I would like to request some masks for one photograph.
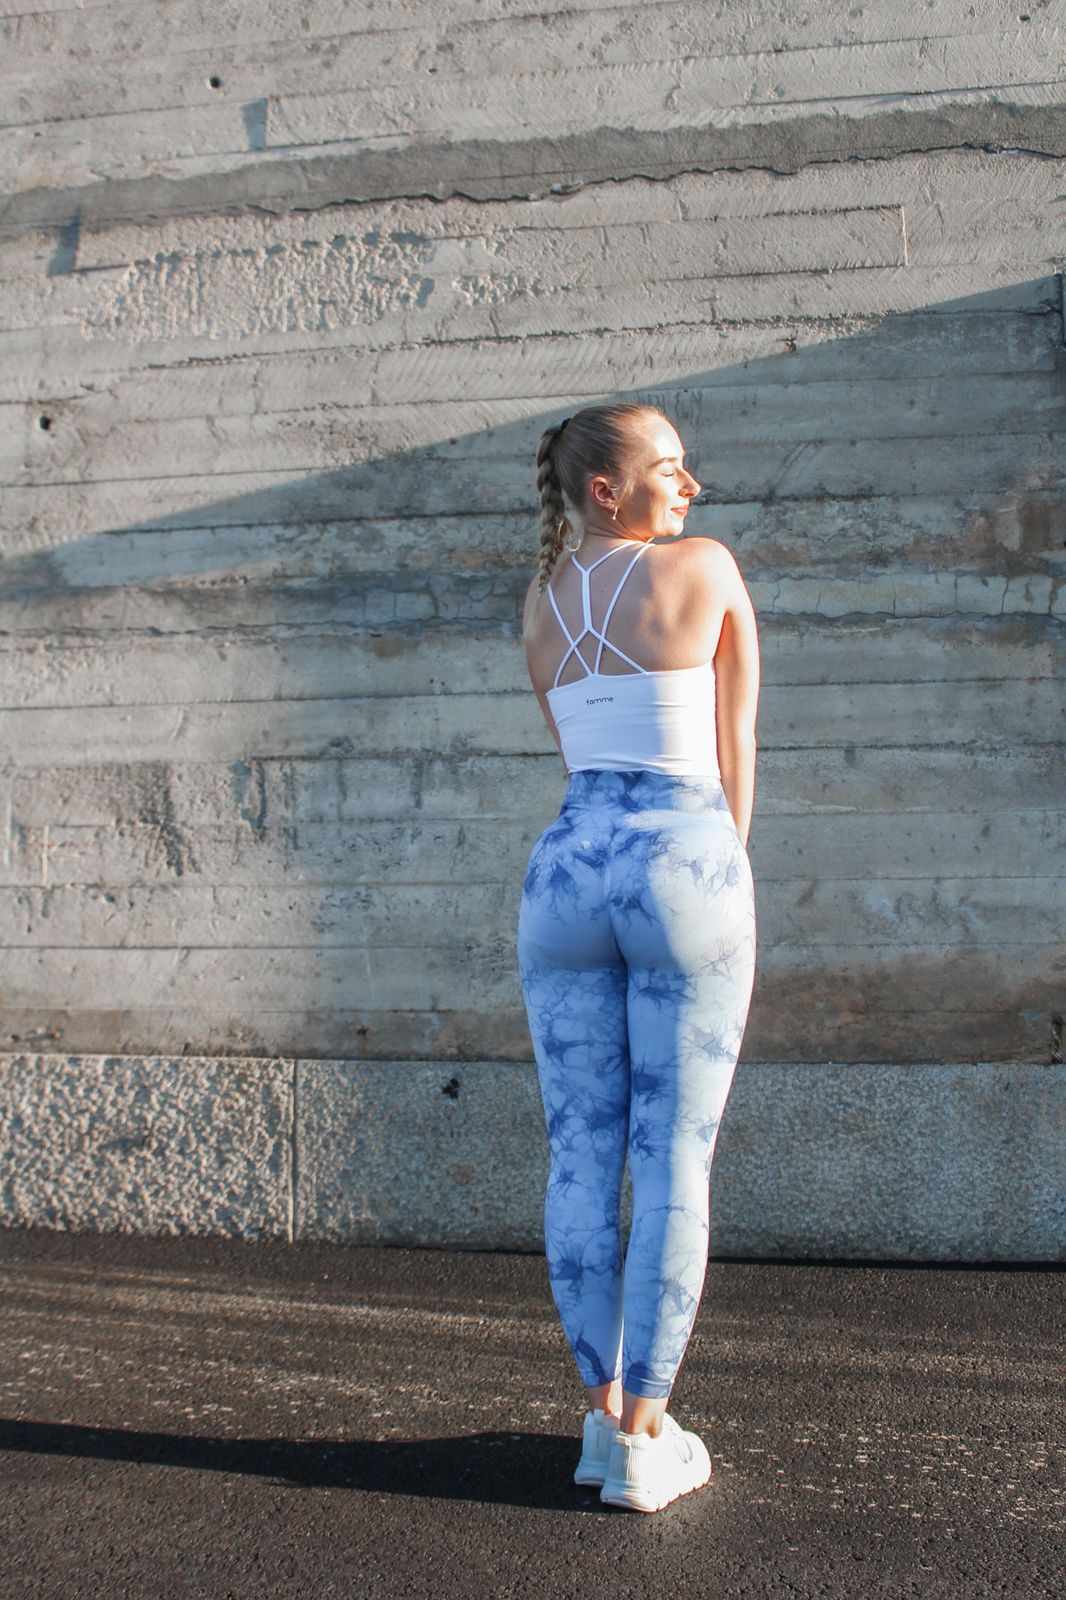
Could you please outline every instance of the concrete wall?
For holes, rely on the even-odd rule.
[[[0,204],[0,1075],[0,1221],[51,1225],[538,1248],[546,1143],[512,947],[528,847],[559,805],[564,773],[526,680],[518,617],[537,548],[532,456],[545,423],[602,396],[650,398],[675,418],[705,491],[688,531],[723,539],[735,553],[759,615],[764,674],[752,854],[761,946],[751,1018],[711,1177],[717,1252],[953,1259],[1063,1258],[1063,659],[1066,10],[990,3],[610,6],[584,0],[530,14],[522,4],[168,4],[0,0],[3,200]]]

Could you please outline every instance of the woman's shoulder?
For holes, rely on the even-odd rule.
[[[690,534],[657,548],[670,551],[673,561],[685,567],[687,571],[699,570],[705,572],[708,577],[719,582],[726,578],[732,579],[739,571],[733,554],[727,545],[709,536]]]
[[[689,533],[681,537],[665,543],[657,548],[676,550],[681,553],[683,558],[715,563],[721,561],[723,556],[732,559],[731,553],[726,545],[719,540],[708,535]]]
[[[695,591],[705,596],[709,605],[730,612],[750,609],[750,602],[744,580],[733,552],[723,541],[706,536],[691,534],[675,543],[672,562],[661,570],[672,575],[666,580],[669,587],[673,586],[675,572],[679,586],[691,594]]]
[[[528,585],[523,606],[523,618],[528,617],[540,586],[540,568],[533,573]]]

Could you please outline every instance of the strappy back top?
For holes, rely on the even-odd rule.
[[[606,638],[607,627],[620,591],[638,559],[649,546],[641,540],[637,547],[612,595],[599,631],[592,624],[589,573],[625,545],[615,545],[587,568],[570,556],[581,575],[584,627],[575,640],[565,625],[549,581],[548,597],[569,645],[559,665],[553,686],[546,692],[568,771],[644,769],[686,775],[719,777],[715,709],[715,673],[713,660],[692,668],[648,670]],[[631,672],[606,674],[599,670],[605,647],[630,665]],[[558,680],[571,654],[585,667],[585,677],[562,685]],[[598,640],[594,669],[590,668],[577,647],[587,633]]]

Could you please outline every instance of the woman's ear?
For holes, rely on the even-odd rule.
[[[597,475],[590,478],[589,492],[592,499],[604,510],[611,511],[615,497],[608,479],[604,476]]]

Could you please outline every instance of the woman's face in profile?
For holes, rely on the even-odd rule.
[[[649,417],[644,424],[634,428],[630,458],[627,464],[631,474],[631,493],[619,504],[617,519],[610,522],[609,502],[606,513],[610,529],[644,538],[678,535],[682,532],[689,504],[702,487],[684,465],[684,446],[675,428],[663,419]],[[598,506],[602,503],[594,485],[607,483],[599,478],[593,485]]]

